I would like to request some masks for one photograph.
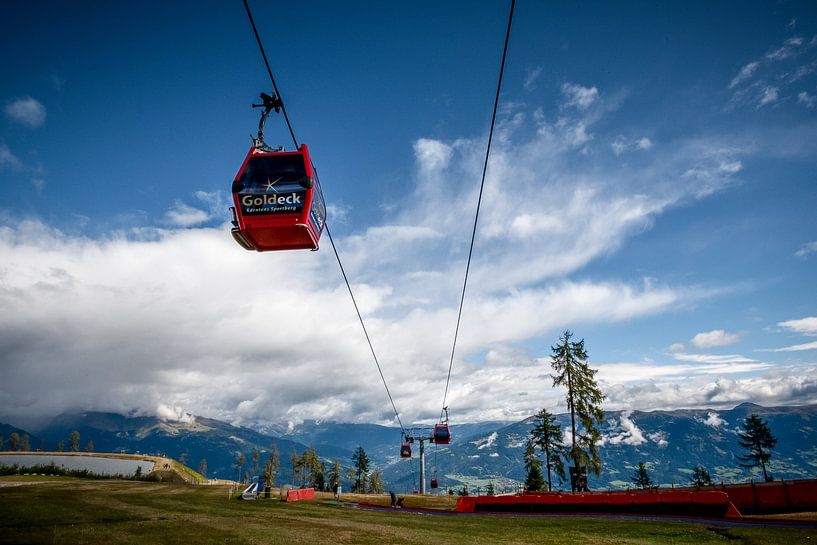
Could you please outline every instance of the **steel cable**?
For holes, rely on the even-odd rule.
[[[447,396],[449,389],[451,376],[460,326],[462,313],[473,251],[485,181],[495,123],[508,48],[515,4],[515,0],[512,0],[510,8],[496,92],[482,174],[478,199],[466,267],[454,336],[440,418],[440,422],[446,407]]]
[[[381,378],[401,430],[405,432],[397,409],[383,373],[382,368],[378,359],[357,303],[351,286],[344,268],[338,251],[330,231],[328,225],[324,225],[348,291],[378,371]],[[282,98],[274,77],[262,42],[259,34],[247,0],[243,0],[244,6],[255,36],[266,68],[276,94],[281,101],[280,107],[286,121],[291,136],[297,150],[299,145],[289,118]]]

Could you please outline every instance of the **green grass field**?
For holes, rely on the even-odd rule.
[[[309,502],[287,503],[277,499],[246,502],[230,498],[230,489],[223,487],[116,481],[92,481],[61,478],[7,477],[0,480],[0,543],[195,544],[399,544],[616,544],[776,544],[796,544],[817,543],[817,531],[804,529],[722,528],[709,525],[672,522],[651,522],[580,518],[509,518],[485,516],[431,516],[398,511],[380,512],[358,510],[338,505],[327,494]],[[451,506],[448,497],[429,499],[436,507]],[[406,505],[426,505],[425,498],[411,497]],[[364,498],[386,504],[388,497]]]

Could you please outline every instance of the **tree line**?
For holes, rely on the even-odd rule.
[[[596,370],[589,367],[584,341],[571,341],[572,331],[566,331],[560,336],[558,345],[552,347],[551,360],[553,387],[562,386],[566,388],[565,400],[570,416],[570,428],[563,433],[553,414],[544,409],[535,414],[535,422],[523,453],[526,475],[524,486],[527,491],[552,491],[554,475],[562,481],[566,481],[565,462],[573,462],[569,468],[569,480],[572,491],[587,491],[587,471],[597,475],[601,474],[602,464],[598,449],[601,438],[600,425],[603,420],[602,402],[605,398],[595,379]],[[740,465],[747,469],[761,467],[765,482],[772,479],[767,467],[777,441],[766,422],[756,414],[751,414],[742,423],[738,435],[738,444],[746,451],[737,455]],[[636,487],[646,489],[654,486],[649,473],[649,463],[641,462],[635,466],[631,480]],[[690,480],[693,486],[707,486],[713,483],[707,468],[699,465],[692,472]],[[537,450],[545,457],[542,462]],[[543,466],[546,471],[546,480],[542,472]],[[569,441],[565,441],[565,435],[569,436]]]
[[[363,448],[358,446],[351,459],[352,465],[344,470],[339,459],[334,459],[329,466],[320,458],[315,448],[311,447],[299,454],[292,453],[289,460],[293,477],[292,485],[313,488],[319,491],[337,491],[342,485],[344,481],[351,482],[351,491],[359,493],[383,493],[385,489],[382,471],[378,468],[370,468],[370,461]],[[264,481],[271,487],[275,487],[280,467],[280,457],[275,444],[272,443],[262,466],[262,452],[256,448],[251,453],[249,463],[244,453],[237,453],[233,466],[237,473],[238,482],[248,483],[251,476],[263,475]],[[207,466],[206,460],[202,459],[199,466],[199,473],[206,477]]]
[[[0,450],[4,450],[7,445],[9,450],[12,451],[32,451],[30,443],[32,438],[27,434],[20,435],[18,432],[13,432],[9,435],[8,444],[3,436],[0,434]],[[80,452],[80,432],[74,431],[68,437],[70,452]],[[60,440],[56,446],[56,452],[65,452],[65,440]],[[89,440],[85,446],[84,452],[93,452],[94,448],[93,440]],[[39,450],[44,450],[43,441]]]

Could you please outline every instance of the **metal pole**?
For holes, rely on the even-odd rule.
[[[426,494],[425,471],[425,459],[424,438],[420,438],[420,467],[419,471],[420,485],[420,494]]]

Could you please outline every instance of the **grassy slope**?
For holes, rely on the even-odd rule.
[[[228,487],[205,487],[137,482],[61,480],[35,482],[30,477],[23,486],[0,487],[0,543],[59,543],[152,544],[156,543],[299,544],[327,543],[336,544],[422,544],[455,543],[493,544],[500,543],[573,544],[580,543],[593,545],[670,543],[700,545],[713,543],[784,544],[816,542],[817,530],[713,528],[709,525],[572,518],[521,518],[430,516],[399,512],[368,512],[340,507],[323,501],[287,503],[276,500],[245,502],[230,499]]]

